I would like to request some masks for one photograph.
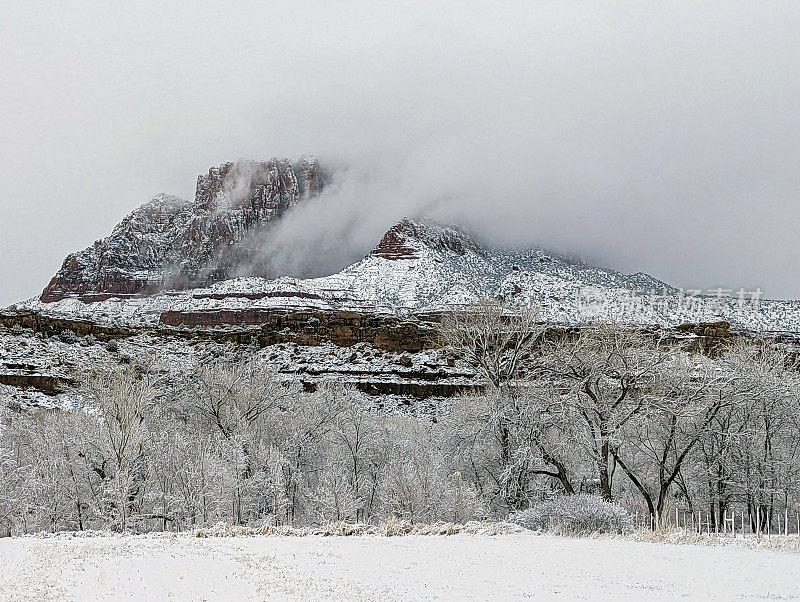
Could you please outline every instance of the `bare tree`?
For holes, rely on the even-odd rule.
[[[453,400],[450,414],[441,419],[449,439],[447,447],[458,470],[473,481],[486,497],[500,502],[504,508],[517,509],[526,507],[545,489],[541,478],[550,479],[567,494],[575,493],[573,478],[568,466],[574,459],[573,427],[560,396],[545,381],[527,382],[511,394],[499,389],[491,390],[481,395],[471,395]]]
[[[763,529],[776,504],[788,505],[788,497],[800,484],[800,427],[798,413],[800,406],[800,374],[796,355],[762,340],[737,344],[721,361],[732,376],[727,394],[737,406],[735,441],[725,459],[731,475],[731,483],[744,497],[752,516],[759,516],[762,522],[754,528]]]
[[[254,360],[202,365],[197,368],[190,382],[188,402],[190,406],[205,420],[218,429],[225,438],[246,432],[271,410],[277,408],[282,400],[293,394],[293,390],[285,386],[276,379],[277,373],[272,367]]]
[[[189,422],[170,406],[159,408],[148,421],[149,429],[145,451],[148,462],[147,472],[150,482],[150,518],[164,530],[173,529],[177,531],[187,528],[212,524],[228,518],[225,514],[229,497],[224,490],[234,481],[231,465],[225,462],[228,441],[218,432],[206,432],[193,422]]]
[[[143,473],[146,467],[143,452],[144,439],[147,433],[146,419],[148,408],[156,393],[150,373],[142,373],[128,366],[96,372],[88,375],[84,383],[84,389],[90,400],[99,408],[102,418],[103,442],[110,452],[112,469],[110,474],[103,465],[95,466],[95,470],[101,475],[112,500],[112,504],[118,515],[120,529],[125,530],[127,526],[127,519],[135,508],[136,497],[141,493],[140,488],[144,480]]]
[[[484,300],[462,308],[455,308],[443,316],[438,332],[441,340],[455,355],[474,367],[491,385],[497,388],[508,384],[525,373],[526,365],[546,328],[539,320],[539,313],[533,305],[524,305],[512,311],[506,310],[501,302]]]
[[[644,410],[649,389],[655,380],[659,369],[670,361],[677,352],[676,348],[664,346],[660,337],[612,324],[596,324],[582,329],[575,335],[570,334],[548,341],[543,352],[547,373],[563,393],[564,399],[581,428],[576,443],[584,446],[594,459],[600,493],[606,500],[611,500],[614,469],[612,449],[619,445],[621,430],[626,424]]]
[[[379,436],[379,420],[372,401],[363,399],[361,394],[354,390],[343,391],[346,400],[332,427],[332,446],[342,458],[341,464],[346,465],[346,481],[350,488],[347,500],[351,500],[356,520],[364,520],[375,500],[377,474],[374,469],[381,467],[382,461]]]
[[[328,446],[330,434],[347,401],[349,393],[347,389],[337,384],[322,382],[315,394],[295,396],[277,417],[276,432],[280,439],[280,448],[287,460],[287,496],[289,500],[286,513],[286,522],[292,522],[299,516],[304,496],[307,492],[306,476],[318,470],[318,463],[324,463],[329,450]]]
[[[669,362],[660,366],[653,385],[639,391],[643,406],[626,423],[619,443],[609,447],[615,460],[645,500],[650,515],[655,519],[663,517],[668,495],[686,461],[705,435],[719,413],[728,403],[724,394],[725,377],[707,358],[682,354],[673,355]]]
[[[386,466],[386,474],[381,484],[381,497],[386,515],[402,518],[411,522],[423,522],[432,520],[446,512],[452,483],[447,477],[444,458],[436,441],[433,423],[428,419],[403,416],[397,416],[390,422],[389,431],[392,441],[390,456]]]
[[[317,484],[312,493],[313,513],[321,523],[334,521],[353,520],[358,520],[358,513],[363,507],[363,500],[357,495],[357,489],[353,486],[350,468],[341,462],[333,461],[324,466]]]
[[[452,353],[473,367],[489,384],[489,390],[478,405],[468,402],[461,417],[466,418],[471,410],[478,410],[455,431],[463,444],[472,441],[472,453],[478,449],[489,450],[485,445],[475,446],[476,441],[496,443],[498,452],[496,459],[473,466],[473,472],[484,471],[493,483],[493,495],[500,495],[506,505],[516,508],[529,502],[526,490],[533,475],[555,475],[567,491],[573,491],[565,469],[549,446],[545,434],[552,416],[543,410],[542,401],[529,382],[537,364],[536,352],[546,328],[540,321],[537,309],[532,305],[523,305],[508,311],[501,302],[484,300],[463,308],[454,309],[444,316],[439,328],[440,338]]]
[[[28,529],[26,522],[27,513],[26,509],[32,488],[30,458],[23,444],[22,438],[25,428],[23,417],[8,409],[7,400],[0,398],[0,534],[9,536],[17,532],[25,533]]]

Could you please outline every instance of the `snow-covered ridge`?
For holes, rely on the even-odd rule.
[[[598,319],[613,319],[626,324],[670,326],[686,322],[725,320],[742,329],[774,331],[800,331],[800,302],[684,295],[674,288],[644,273],[628,275],[536,249],[504,249],[488,246],[462,230],[425,221],[403,220],[390,228],[370,255],[335,274],[314,279],[240,277],[189,290],[168,290],[149,297],[131,298],[119,297],[88,303],[72,297],[48,304],[34,299],[13,306],[55,315],[134,324],[157,324],[163,312],[199,312],[225,309],[351,311],[407,315],[439,312],[454,304],[466,304],[480,298],[498,298],[509,304],[534,303],[540,310],[543,320],[565,324],[576,324]]]

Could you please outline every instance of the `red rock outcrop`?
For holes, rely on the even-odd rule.
[[[405,244],[406,240],[399,225],[393,227],[385,233],[380,242],[372,251],[372,254],[391,260],[406,259],[413,259],[417,258],[416,249]]]
[[[432,227],[424,222],[415,222],[408,219],[403,219],[386,232],[377,246],[372,250],[372,254],[391,260],[408,259],[414,259],[418,257],[418,249],[416,245],[423,245],[428,248],[443,251],[449,251],[462,256],[469,249],[478,250],[476,243],[467,235],[460,230],[452,227]]]
[[[315,158],[307,157],[295,164],[286,159],[274,159],[264,162],[243,161],[223,164],[198,177],[195,199],[191,202],[167,195],[159,195],[127,216],[107,238],[96,242],[91,247],[68,256],[41,296],[42,302],[53,302],[69,297],[76,297],[86,302],[100,301],[112,297],[130,297],[150,295],[166,288],[194,288],[237,275],[236,271],[253,257],[256,249],[253,238],[304,199],[318,194],[324,188],[324,178]]]

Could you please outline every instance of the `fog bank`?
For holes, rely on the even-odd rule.
[[[9,8],[0,27],[0,52],[8,85],[0,100],[0,145],[6,176],[0,182],[0,306],[39,293],[66,254],[106,235],[125,214],[161,190],[191,199],[197,174],[225,161],[313,154],[338,177],[321,198],[295,210],[277,232],[281,267],[288,273],[334,271],[374,245],[385,229],[404,216],[425,216],[466,226],[498,245],[535,245],[586,256],[591,261],[628,272],[645,271],[680,287],[760,287],[772,297],[800,297],[800,244],[794,231],[800,220],[800,119],[797,111],[800,9],[795,3],[606,3],[603,8],[583,4],[514,2],[481,6],[448,2],[321,5],[317,3],[197,4],[190,10],[147,1],[122,8],[76,0],[57,8],[33,2]]]

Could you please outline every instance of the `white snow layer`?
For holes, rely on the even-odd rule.
[[[797,553],[722,547],[660,544],[608,538],[559,538],[526,533],[500,536],[314,537],[267,537],[200,539],[188,537],[148,536],[81,538],[0,538],[0,600],[418,600],[433,599],[456,600],[625,600],[638,601],[673,599],[695,600],[784,599],[800,597],[800,557]]]

